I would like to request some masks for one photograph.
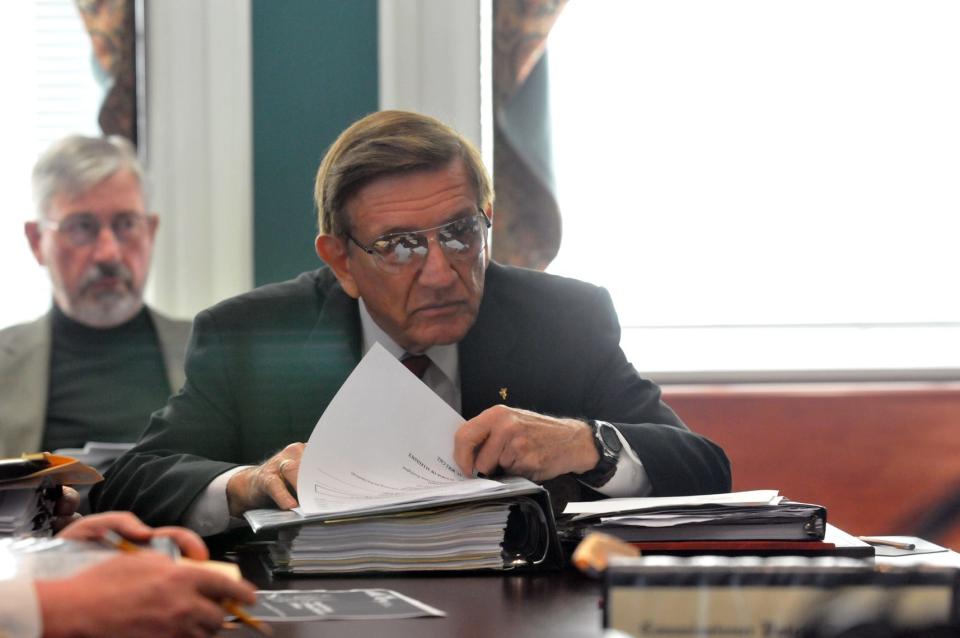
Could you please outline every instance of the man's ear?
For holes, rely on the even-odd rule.
[[[24,231],[30,246],[30,248],[37,262],[42,266],[46,266],[41,246],[42,232],[38,221],[28,221],[24,223]]]
[[[329,234],[319,234],[315,241],[315,248],[318,255],[333,271],[345,292],[355,299],[359,297],[359,291],[355,281],[350,271],[349,257],[345,240]]]
[[[159,215],[156,213],[148,213],[147,216],[148,232],[151,242],[155,240],[156,233],[159,225]]]

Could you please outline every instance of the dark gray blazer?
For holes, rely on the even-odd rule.
[[[185,386],[163,409],[155,413],[137,446],[118,460],[91,498],[96,510],[129,509],[152,525],[176,523],[213,477],[237,465],[259,463],[289,443],[307,440],[317,420],[360,358],[360,328],[357,302],[346,295],[326,266],[286,282],[268,285],[225,301],[197,315],[188,351]],[[468,419],[499,403],[557,416],[595,418],[616,423],[643,463],[656,496],[729,491],[730,465],[720,447],[687,429],[677,416],[661,401],[659,387],[639,375],[619,348],[620,327],[609,296],[604,289],[571,279],[491,264],[487,270],[484,294],[477,321],[459,346],[463,416]],[[500,388],[508,388],[507,400],[500,399]]]

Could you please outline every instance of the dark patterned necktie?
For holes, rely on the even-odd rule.
[[[419,378],[422,379],[431,362],[428,356],[424,355],[411,355],[407,354],[400,362],[405,366],[414,374]]]

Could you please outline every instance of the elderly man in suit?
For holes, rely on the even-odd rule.
[[[314,244],[326,266],[287,282],[266,286],[227,301],[197,315],[187,356],[185,388],[154,416],[137,446],[118,460],[94,501],[99,509],[131,509],[151,523],[181,522],[206,535],[225,530],[234,516],[264,506],[293,507],[302,443],[360,357],[377,341],[399,359],[418,358],[421,379],[468,420],[454,436],[454,456],[464,472],[503,473],[574,485],[580,497],[726,492],[730,485],[729,464],[720,447],[690,431],[661,400],[658,387],[638,374],[619,347],[620,327],[608,293],[599,286],[490,262],[487,233],[494,215],[492,185],[475,148],[460,135],[432,117],[387,110],[367,116],[345,130],[326,153],[314,187],[321,231]]]
[[[70,136],[55,143],[39,158],[32,173],[37,218],[24,224],[27,240],[38,263],[48,269],[53,289],[52,309],[37,320],[0,330],[0,456],[83,445],[87,441],[131,442],[138,437],[153,410],[163,406],[168,396],[182,385],[185,344],[189,334],[189,323],[170,319],[146,307],[142,298],[159,218],[146,210],[142,169],[131,144],[120,137],[101,138]]]

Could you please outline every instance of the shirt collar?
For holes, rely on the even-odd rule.
[[[360,297],[359,302],[359,311],[361,322],[363,354],[367,353],[374,343],[378,343],[397,359],[401,359],[406,352],[404,348],[397,344],[374,320],[366,308],[364,301]],[[428,356],[433,364],[451,381],[458,379],[458,369],[459,361],[457,344],[431,346],[424,354]]]

